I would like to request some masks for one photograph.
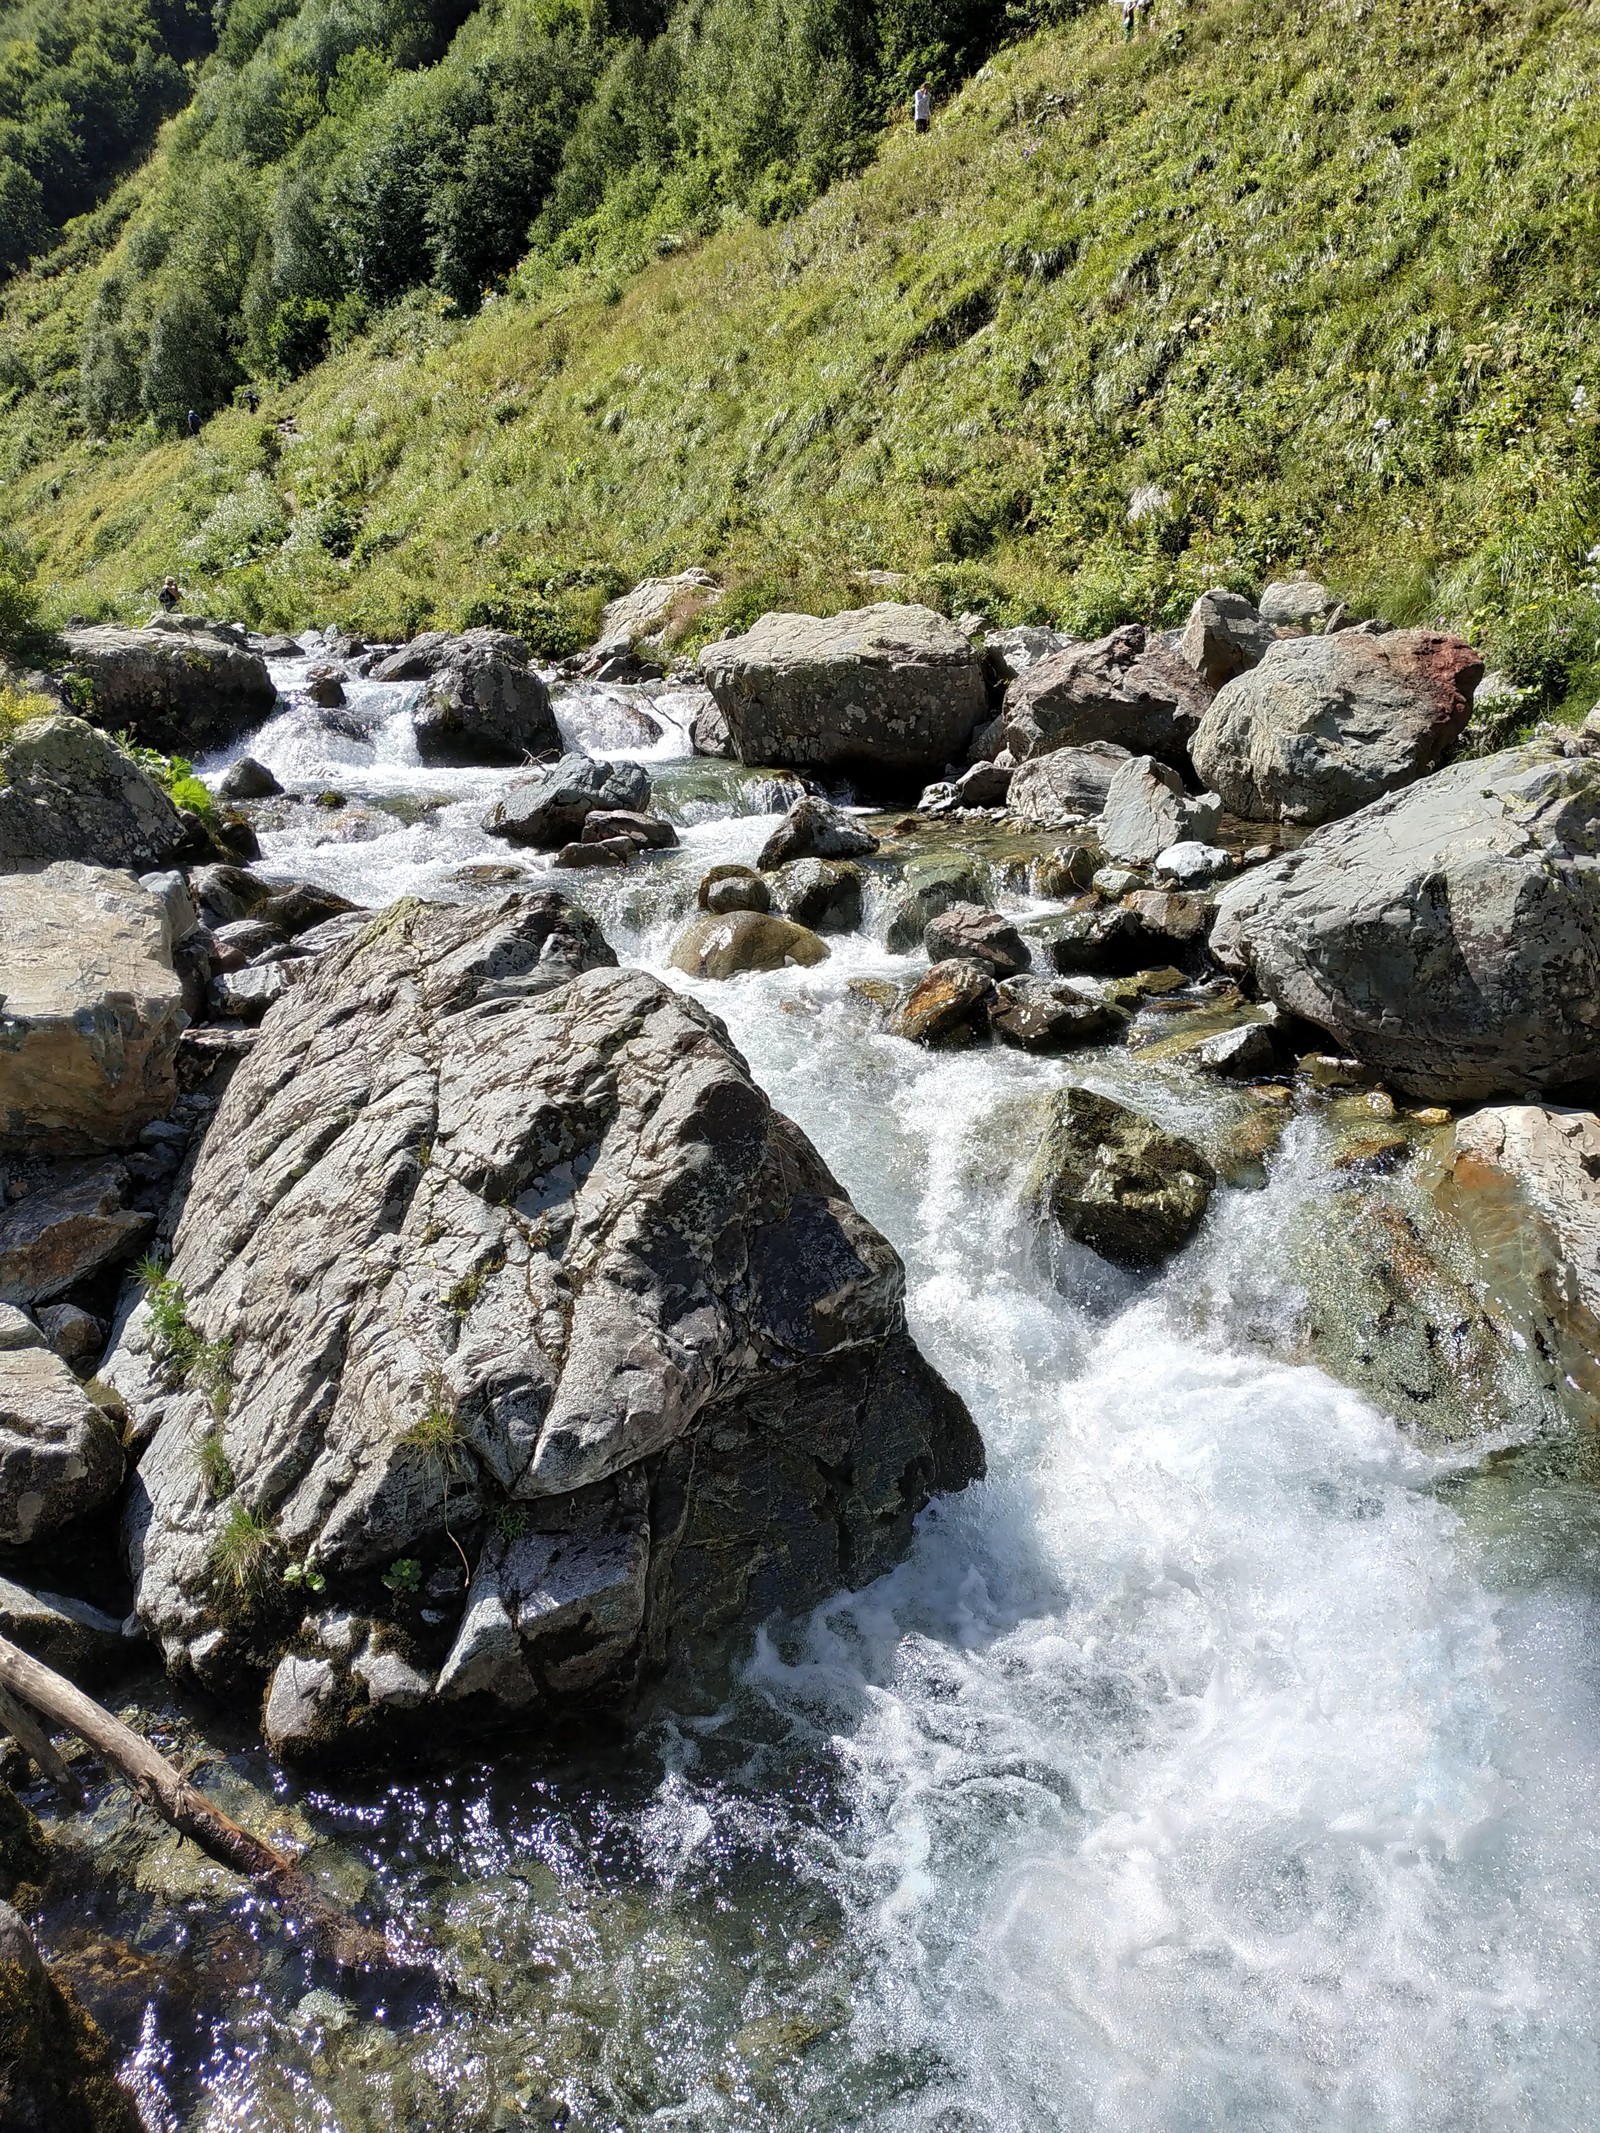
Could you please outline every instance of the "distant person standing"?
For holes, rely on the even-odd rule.
[[[1122,0],[1122,16],[1123,38],[1125,42],[1130,42],[1134,37],[1137,19],[1137,8],[1138,0]]]
[[[158,601],[163,611],[169,614],[177,609],[181,601],[180,589],[176,578],[170,575],[164,581],[158,593]]]
[[[925,80],[914,92],[912,106],[914,129],[919,134],[928,133],[931,123],[931,89]]]
[[[201,419],[197,410],[191,408],[188,412],[186,420],[188,432],[191,437],[198,436],[201,428]]]
[[[253,416],[259,411],[260,399],[258,392],[253,387],[246,390],[245,397],[245,402],[248,412]]]

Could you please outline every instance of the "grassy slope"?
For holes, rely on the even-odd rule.
[[[216,417],[199,442],[76,441],[48,386],[68,361],[82,272],[17,284],[6,323],[42,382],[0,418],[16,524],[37,551],[58,612],[133,612],[172,567],[214,607],[277,622],[340,617],[390,632],[487,608],[516,620],[518,587],[591,562],[624,576],[704,561],[747,581],[746,602],[842,598],[854,569],[906,569],[949,597],[1086,626],[1176,607],[1198,584],[1307,563],[1404,620],[1440,610],[1494,638],[1530,671],[1553,632],[1580,666],[1593,652],[1600,364],[1600,120],[1593,100],[1600,36],[1588,17],[1545,0],[1375,0],[1290,11],[1165,0],[1161,35],[1124,52],[1107,9],[1006,52],[921,141],[897,133],[871,169],[786,226],[736,228],[624,274],[614,260],[535,278],[472,322],[451,324],[417,304],[262,407]],[[1166,497],[1130,523],[1129,498],[1149,484]]]

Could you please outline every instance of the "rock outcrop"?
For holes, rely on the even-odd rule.
[[[553,894],[523,894],[487,910],[399,904],[289,996],[232,1082],[194,1170],[170,1272],[196,1343],[226,1343],[227,1403],[177,1370],[148,1304],[135,1311],[104,1371],[153,1439],[135,1478],[127,1531],[139,1612],[174,1663],[219,1678],[248,1649],[290,1649],[269,1703],[300,1742],[380,1711],[429,1728],[438,1701],[473,1700],[477,1711],[621,1706],[677,1649],[877,1574],[897,1557],[926,1498],[979,1472],[982,1450],[966,1413],[906,1334],[900,1261],[852,1207],[802,1134],[773,1111],[713,1017],[645,973],[620,971],[591,919]],[[328,1586],[314,1638],[296,1642],[304,1600],[283,1602],[282,1566],[314,1565]],[[463,1602],[456,1544],[475,1565]]]
[[[111,624],[67,629],[64,640],[70,664],[90,682],[93,720],[112,732],[129,732],[139,743],[168,753],[195,756],[232,740],[269,717],[277,696],[265,662],[236,638],[202,627],[128,629]]]
[[[735,755],[746,763],[773,764],[839,773],[872,782],[921,781],[960,757],[988,706],[982,656],[959,629],[929,608],[884,603],[823,618],[778,613],[764,616],[747,634],[705,647],[698,667],[725,718]]]
[[[1479,656],[1460,640],[1433,631],[1403,630],[1376,637],[1353,632],[1275,642],[1256,668],[1225,684],[1201,721],[1190,744],[1196,770],[1217,791],[1229,812],[1244,819],[1317,823],[1338,818],[1425,774],[1446,756],[1471,717],[1473,688],[1484,670]]]
[[[670,631],[680,630],[698,615],[721,600],[722,592],[717,580],[702,568],[691,568],[671,576],[644,580],[630,591],[607,603],[603,613],[595,650],[626,649],[637,644],[659,645]]]
[[[186,1024],[181,982],[174,969],[171,924],[165,902],[126,874],[59,861],[35,875],[0,875],[0,1149],[77,1155],[127,1146],[145,1124],[167,1112],[176,1096],[175,1059],[179,1035]]]
[[[1297,850],[1226,885],[1219,896],[1210,949],[1225,968],[1251,973],[1264,996],[1319,1026],[1398,1090],[1429,1101],[1464,1102],[1554,1088],[1600,1073],[1600,762],[1537,744],[1447,768],[1315,833]]]
[[[386,682],[425,680],[411,719],[423,761],[449,763],[513,763],[562,748],[545,683],[532,666],[530,647],[520,637],[492,628],[471,628],[458,634],[428,631],[374,667],[371,679]]]
[[[1214,693],[1195,669],[1136,624],[1129,624],[1092,643],[1080,645],[1039,662],[1007,687],[1004,708],[1004,743],[1019,763],[1061,749],[1103,741],[1183,767],[1189,739]]]
[[[1216,1175],[1201,1151],[1182,1136],[1168,1133],[1148,1117],[1087,1089],[1067,1087],[1046,1102],[1038,1146],[1024,1194],[1041,1219],[1119,1266],[1135,1270],[1157,1266],[1185,1243],[1203,1219]]]
[[[57,859],[144,872],[165,868],[185,844],[190,833],[163,789],[115,742],[82,719],[54,715],[22,726],[0,746],[0,871]]]

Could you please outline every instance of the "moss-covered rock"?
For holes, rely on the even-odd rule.
[[[11,1907],[0,1902],[0,2133],[143,2133],[134,2101],[116,2080],[114,2057],[107,2040],[66,1988],[46,1968],[23,1921]]]
[[[1085,1088],[1067,1088],[1047,1099],[1040,1142],[1028,1178],[1027,1197],[1041,1219],[1118,1265],[1136,1270],[1160,1264],[1188,1240],[1204,1216],[1216,1175],[1207,1157],[1187,1139],[1167,1132],[1149,1118]]]

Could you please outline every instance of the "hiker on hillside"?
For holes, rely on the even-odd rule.
[[[1122,16],[1123,38],[1125,42],[1131,42],[1134,36],[1137,18],[1137,8],[1138,0],[1122,0]]]
[[[258,392],[253,387],[246,390],[245,397],[245,402],[248,412],[253,416],[259,411],[260,399]]]
[[[913,101],[913,119],[915,131],[920,135],[929,131],[931,122],[931,89],[925,80],[914,92]]]
[[[188,432],[191,437],[197,436],[201,428],[201,419],[197,410],[192,408],[188,411],[186,420]]]
[[[170,614],[178,608],[181,603],[181,595],[178,582],[174,576],[169,575],[165,579],[158,593],[158,601],[163,611]]]

